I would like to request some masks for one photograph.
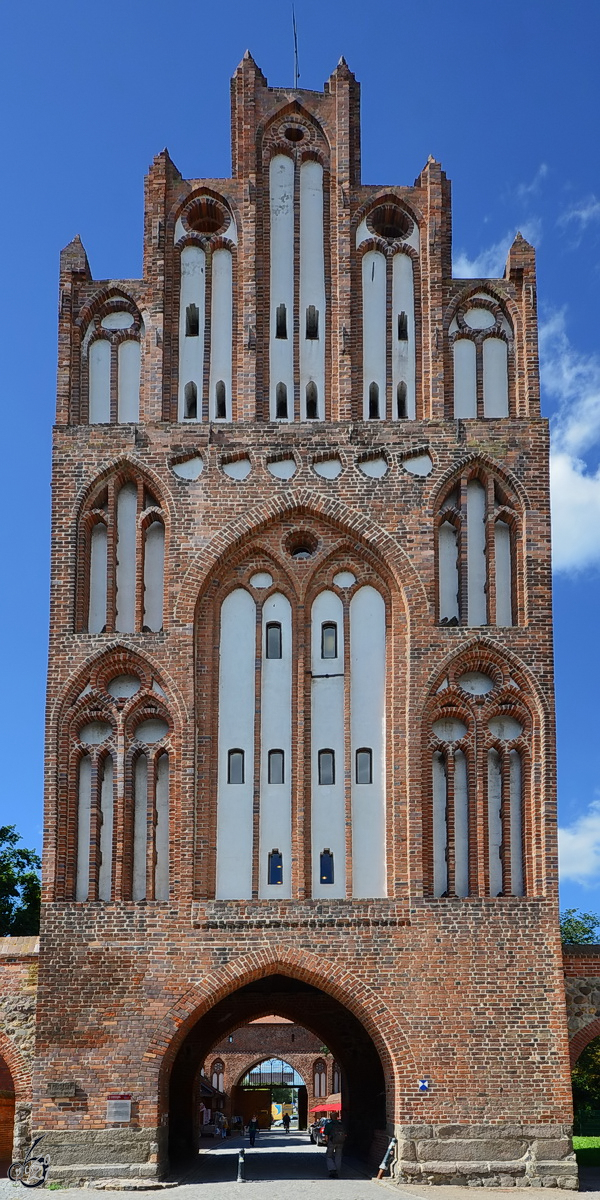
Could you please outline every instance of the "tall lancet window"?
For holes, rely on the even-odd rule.
[[[426,784],[424,844],[430,847],[425,865],[428,893],[437,897],[479,895],[523,895],[527,892],[523,845],[527,830],[525,799],[530,781],[530,720],[524,700],[514,679],[506,672],[504,679],[496,668],[488,674],[483,665],[481,670],[462,670],[457,666],[435,693],[428,749],[429,759]]]
[[[323,167],[319,162],[309,160],[302,163],[300,170],[300,395],[301,419],[322,419],[324,415],[325,371],[325,275],[324,252]]]
[[[363,382],[362,415],[364,420],[397,420],[414,419],[416,415],[416,354],[414,261],[418,260],[419,237],[417,227],[399,204],[390,201],[379,205],[359,223],[356,238],[357,248],[364,246],[361,256],[363,350]]]
[[[135,423],[139,422],[140,396],[141,341],[143,326],[140,315],[131,301],[128,309],[116,308],[118,301],[114,300],[107,303],[104,310],[90,322],[82,347],[82,408],[85,412],[85,399],[87,390],[87,419],[90,424],[116,423]]]
[[[232,421],[233,341],[233,253],[237,239],[234,217],[224,203],[210,196],[199,196],[191,202],[176,223],[175,240],[188,237],[180,252],[178,420],[183,421]]]
[[[115,632],[158,632],[163,626],[164,564],[164,514],[156,498],[139,478],[129,477],[120,482],[113,476],[93,492],[82,514],[79,533],[80,563],[77,625],[79,629],[92,633]]]
[[[487,625],[510,626],[518,622],[516,553],[519,537],[519,517],[515,498],[511,497],[506,487],[484,471],[469,466],[446,494],[436,514],[439,618],[441,624],[481,627]]]
[[[449,334],[453,353],[454,395],[453,416],[464,419],[508,417],[510,408],[509,397],[509,367],[513,352],[513,328],[495,298],[482,293],[463,301],[450,325]]]
[[[325,360],[326,312],[324,221],[324,174],[322,164],[309,158],[300,163],[287,154],[276,154],[269,163],[270,292],[269,408],[271,420],[319,420],[325,416]],[[297,190],[299,203],[296,216],[294,198]],[[296,388],[296,374],[299,378],[299,394]]]
[[[64,892],[61,898],[107,902],[113,900],[168,900],[170,887],[169,866],[169,784],[170,766],[169,721],[160,686],[147,670],[116,674],[109,661],[97,662],[79,699],[77,713],[73,718],[71,796],[73,826],[76,830],[75,851],[69,838],[58,852],[63,856],[60,873]],[[117,670],[122,670],[124,650],[120,650]]]

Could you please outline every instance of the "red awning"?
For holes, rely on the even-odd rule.
[[[326,1101],[310,1109],[309,1111],[313,1112],[340,1111],[341,1107],[341,1102],[329,1103]]]

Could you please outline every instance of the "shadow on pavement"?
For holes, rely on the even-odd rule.
[[[311,1145],[306,1135],[292,1135],[263,1134],[258,1137],[254,1149],[249,1146],[247,1139],[231,1138],[208,1149],[202,1148],[198,1160],[179,1177],[179,1182],[189,1184],[234,1182],[237,1178],[239,1148],[244,1147],[244,1177],[250,1182],[286,1180],[318,1180],[327,1178],[325,1158],[325,1148]],[[369,1174],[359,1164],[350,1159],[344,1162],[342,1175],[347,1174],[354,1178],[368,1178]]]
[[[579,1191],[600,1192],[600,1167],[596,1166],[579,1166]]]

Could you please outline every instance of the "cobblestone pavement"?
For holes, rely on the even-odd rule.
[[[326,1173],[324,1148],[311,1146],[305,1134],[260,1134],[253,1150],[241,1139],[233,1138],[201,1150],[197,1165],[182,1174],[175,1185],[164,1190],[164,1200],[298,1200],[368,1200],[384,1200],[396,1196],[396,1200],[465,1200],[473,1195],[473,1188],[445,1186],[433,1187],[415,1185],[399,1187],[388,1180],[380,1182],[366,1175],[356,1163],[344,1162],[341,1179],[329,1179]],[[516,1200],[573,1200],[573,1193],[554,1189],[476,1188],[477,1200],[505,1200],[509,1195]],[[104,1200],[124,1193],[90,1188],[69,1188],[69,1200]],[[583,1172],[582,1184],[587,1200],[600,1200],[600,1169],[589,1169]],[[13,1184],[7,1179],[0,1179],[0,1200],[17,1200],[20,1194],[25,1198],[19,1184]],[[244,1144],[246,1182],[237,1184],[238,1148]],[[162,1192],[135,1187],[134,1195],[142,1200],[157,1200]]]

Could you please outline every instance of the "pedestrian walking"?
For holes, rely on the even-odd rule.
[[[286,1112],[283,1116],[283,1124],[285,1133],[288,1134],[290,1127],[290,1115]]]
[[[257,1117],[254,1113],[251,1119],[248,1124],[248,1129],[250,1144],[251,1147],[254,1147],[255,1143],[256,1136],[259,1126]]]
[[[343,1145],[346,1139],[346,1132],[338,1116],[334,1115],[325,1124],[323,1132],[326,1142],[326,1166],[330,1178],[338,1178],[341,1170]]]

